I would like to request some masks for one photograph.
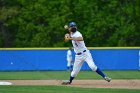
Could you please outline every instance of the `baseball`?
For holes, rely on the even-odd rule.
[[[68,29],[68,25],[65,25],[64,28],[67,29]]]

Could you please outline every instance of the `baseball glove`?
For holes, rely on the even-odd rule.
[[[67,33],[67,35],[66,33],[64,38],[66,42],[70,40],[70,34]]]

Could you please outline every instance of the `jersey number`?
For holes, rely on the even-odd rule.
[[[78,44],[75,42],[76,47],[78,47]]]

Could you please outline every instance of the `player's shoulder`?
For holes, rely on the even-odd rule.
[[[72,35],[77,36],[81,36],[82,34],[78,31],[77,31]]]
[[[82,34],[77,30],[76,33],[78,34]]]
[[[76,32],[72,33],[74,35],[80,33],[77,29]]]

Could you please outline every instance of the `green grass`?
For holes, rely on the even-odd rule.
[[[140,89],[115,89],[93,88],[80,88],[76,87],[58,86],[17,86],[13,85],[11,86],[0,86],[0,93],[140,93]],[[43,79],[49,80],[50,79],[65,80],[69,78],[70,74],[70,72],[64,71],[20,71],[16,72],[0,72],[0,80],[13,80],[17,79],[22,80],[31,79],[35,80],[40,79],[44,80]],[[113,79],[140,79],[140,71],[104,71],[107,75]],[[80,72],[76,78],[77,79],[87,79],[85,80],[94,79],[102,79],[98,74],[97,76],[96,72],[88,71],[80,71]]]
[[[135,90],[133,89],[105,89],[101,88],[103,89],[99,88],[81,88],[75,87],[59,86],[0,86],[0,93],[140,93],[140,90],[136,89]]]
[[[12,80],[17,79],[21,80],[19,79],[24,80],[22,79],[26,80],[29,79],[29,80],[33,79],[36,80],[40,79],[39,80],[47,79],[47,80],[51,79],[64,80],[69,78],[70,74],[70,72],[64,71],[20,71],[16,72],[0,72],[0,80],[6,80],[10,79]],[[107,75],[113,79],[140,79],[140,71],[104,71]],[[77,77],[75,78],[78,79],[87,79],[85,80],[92,79],[102,79],[96,72],[88,71],[80,71]]]

